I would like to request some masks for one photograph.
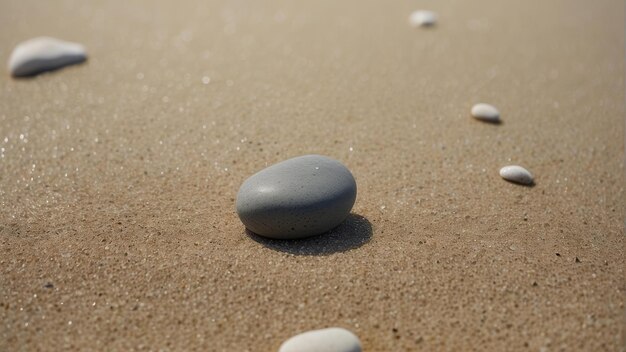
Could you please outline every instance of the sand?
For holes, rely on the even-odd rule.
[[[54,350],[276,351],[282,341],[304,330],[341,326],[358,334],[366,351],[502,350],[616,351],[625,346],[624,165],[624,4],[620,1],[362,1],[79,1],[3,0],[0,4],[0,62],[6,62],[14,45],[33,36],[46,35],[84,44],[90,54],[88,62],[30,79],[12,79],[6,71],[0,78],[0,351]],[[297,243],[267,241],[246,233],[234,210],[234,198],[241,183],[254,172],[284,159],[308,153],[326,154],[348,165],[358,182],[358,195],[351,219],[332,234]],[[501,179],[497,171],[507,164],[521,164],[535,175],[535,187],[516,186]],[[492,126],[470,118],[469,109],[480,101],[498,106],[504,123]],[[440,17],[434,28],[410,28],[407,17],[416,9],[434,10]]]

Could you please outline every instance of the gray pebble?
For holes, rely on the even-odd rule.
[[[500,169],[499,173],[502,178],[509,181],[525,185],[532,185],[534,182],[533,176],[529,171],[522,167],[517,165],[509,165],[511,166],[506,166]]]
[[[251,231],[261,236],[278,239],[295,239],[321,234],[330,230],[342,223],[349,214],[356,198],[356,183],[352,174],[342,163],[327,157],[318,155],[306,155],[281,162],[264,169],[247,179],[242,185],[237,195],[236,206],[237,212],[244,225]]]
[[[8,67],[9,72],[15,77],[22,76],[31,76],[46,71],[57,69],[65,66],[82,62],[86,60],[87,56],[85,48],[79,44],[48,37],[38,37],[23,42],[17,45],[10,57]]]
[[[278,352],[362,352],[361,342],[356,335],[346,329],[340,328],[329,328],[325,329],[308,331],[292,337],[282,344]]]
[[[471,109],[471,115],[475,118],[482,121],[493,123],[500,123],[500,114],[498,110],[493,106],[489,104],[483,103],[479,103],[474,105]]]
[[[411,26],[416,27],[429,27],[435,25],[437,20],[437,16],[434,12],[426,10],[419,10],[412,12],[409,18],[409,22]]]

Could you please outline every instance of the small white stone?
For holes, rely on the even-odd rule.
[[[48,37],[37,37],[18,44],[11,54],[8,65],[8,70],[14,77],[34,75],[45,71],[58,69],[65,66],[82,62],[86,60],[87,56],[85,48],[79,44]]]
[[[529,171],[522,167],[517,165],[509,165],[511,166],[506,166],[500,169],[499,175],[506,180],[517,183],[525,185],[532,185],[534,182],[533,176]]]
[[[330,328],[305,332],[292,337],[282,344],[278,352],[362,352],[361,342],[356,335],[344,328],[334,328]]]
[[[498,110],[493,106],[489,104],[483,103],[479,103],[474,105],[471,109],[471,115],[475,118],[479,120],[492,123],[496,123],[500,122],[500,114]]]
[[[426,10],[418,10],[411,13],[409,18],[409,22],[411,26],[416,27],[426,27],[435,25],[437,20],[437,16],[434,12]]]

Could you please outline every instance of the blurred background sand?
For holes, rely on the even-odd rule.
[[[16,43],[43,34],[85,44],[90,61],[31,79],[13,80],[5,70],[0,80],[0,350],[140,350],[275,351],[283,340],[304,330],[341,325],[360,336],[366,351],[502,350],[624,350],[624,232],[624,3],[620,1],[498,1],[163,1],[0,0],[0,62],[6,63]],[[307,153],[325,154],[346,163],[357,179],[359,193],[351,221],[325,237],[294,243],[269,242],[247,236],[234,210],[234,197],[243,180],[266,165]],[[497,175],[500,166],[522,164],[535,175],[537,186],[529,188],[506,183]],[[471,120],[468,109],[479,101],[499,107],[504,123],[498,127]],[[408,27],[408,14],[422,8],[438,12],[440,21],[432,30]]]

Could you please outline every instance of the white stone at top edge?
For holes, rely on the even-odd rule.
[[[482,121],[491,122],[500,122],[500,114],[498,110],[493,106],[489,104],[483,103],[479,103],[474,105],[471,109],[471,115],[475,118]]]
[[[529,185],[533,184],[534,180],[533,176],[529,171],[522,167],[517,165],[509,165],[511,166],[506,166],[500,169],[499,175],[506,180],[520,184]]]
[[[37,37],[18,44],[11,54],[8,65],[9,72],[14,76],[24,76],[33,75],[45,71],[57,69],[65,66],[85,61],[87,56],[85,48],[81,44],[70,42],[48,37]]]
[[[412,12],[409,18],[409,22],[411,26],[416,27],[420,27],[433,26],[437,20],[437,16],[434,12],[426,10],[419,10]]]
[[[334,327],[318,330],[314,330],[302,333],[292,337],[282,344],[278,352],[362,352],[361,342],[356,335],[346,329]]]

